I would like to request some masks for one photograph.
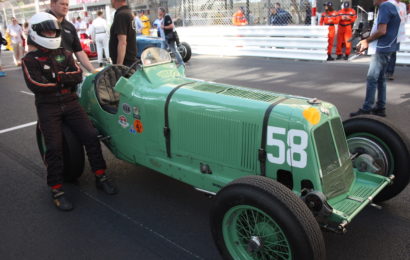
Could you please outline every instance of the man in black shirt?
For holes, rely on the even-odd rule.
[[[61,43],[61,47],[70,52],[74,53],[77,59],[89,72],[94,73],[95,69],[93,65],[89,61],[88,57],[82,49],[75,27],[68,21],[65,18],[68,12],[69,0],[50,0],[50,9],[48,12],[56,17],[62,28],[61,33],[62,40]]]
[[[173,54],[174,54],[177,61],[179,65],[185,65],[183,60],[177,48],[177,42],[176,44],[177,39],[176,36],[175,27],[172,19],[168,13],[167,15],[165,8],[159,6],[158,11],[158,16],[161,21],[162,19],[161,29],[164,30],[165,39],[168,46]]]
[[[119,64],[123,65],[130,66],[137,61],[136,33],[134,21],[132,13],[130,8],[126,4],[126,0],[111,0],[112,7],[116,9],[113,22],[110,31],[109,50],[111,58],[113,64]]]

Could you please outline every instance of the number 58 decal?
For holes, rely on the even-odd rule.
[[[286,134],[286,129],[278,127],[268,126],[267,133],[267,146],[272,146],[277,147],[278,152],[277,154],[267,153],[267,157],[269,162],[276,164],[284,164],[286,161],[289,166],[300,168],[305,168],[307,164],[307,154],[305,150],[308,145],[308,136],[306,132],[302,130],[291,129]],[[287,135],[287,143],[279,139],[277,139],[274,137]],[[300,139],[300,143],[296,143],[296,139]]]

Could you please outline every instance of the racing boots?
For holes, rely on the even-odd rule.
[[[334,61],[335,60],[329,53],[327,60],[328,61]]]
[[[342,54],[341,54],[337,55],[336,61],[337,60],[341,60],[343,58]]]
[[[62,188],[60,186],[59,188],[53,189],[51,190],[53,202],[56,207],[60,210],[65,211],[70,211],[74,208],[72,203],[68,200]]]
[[[382,117],[386,117],[386,111],[385,109],[381,109],[375,108],[372,110],[372,114]]]
[[[103,190],[106,194],[113,195],[118,193],[118,190],[116,186],[112,180],[104,173],[105,174],[97,175],[96,176],[96,187],[99,189]]]

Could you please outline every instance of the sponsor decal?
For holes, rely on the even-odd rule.
[[[65,56],[61,55],[57,55],[55,58],[56,61],[60,63],[61,63],[66,59]]]
[[[129,129],[129,133],[134,134],[136,134],[136,131],[134,127],[135,126],[131,126]]]
[[[125,102],[122,106],[123,112],[126,114],[130,114],[131,113],[131,109],[130,105],[129,105],[126,103]]]
[[[138,133],[142,133],[144,130],[143,125],[141,121],[142,120],[135,120],[133,126],[134,124],[134,128]]]
[[[141,119],[139,112],[139,108],[137,107],[133,107],[133,117],[136,119]]]
[[[120,117],[119,115],[119,119],[118,123],[124,128],[127,128],[129,125],[127,118],[123,115],[121,115]]]

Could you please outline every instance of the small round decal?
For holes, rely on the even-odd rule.
[[[126,114],[130,114],[131,112],[131,106],[126,103],[125,102],[122,106],[123,112]]]
[[[314,125],[318,124],[320,122],[321,116],[320,112],[317,108],[311,107],[303,111],[303,115],[306,120],[310,123]]]
[[[119,120],[118,122],[123,128],[127,128],[129,125],[129,124],[126,117],[124,115],[120,115],[122,116],[119,116]]]

